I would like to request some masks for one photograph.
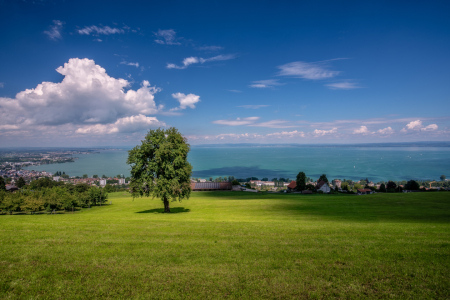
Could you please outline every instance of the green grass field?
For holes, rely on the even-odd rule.
[[[450,299],[450,193],[383,194],[362,196],[330,195],[285,195],[230,192],[206,192],[192,193],[190,200],[171,204],[173,214],[162,214],[162,201],[145,198],[134,199],[122,192],[109,195],[113,205],[84,209],[80,212],[55,215],[0,215],[0,299],[79,299],[100,298],[139,299],[214,299],[221,298],[322,299],[333,298],[364,299]]]

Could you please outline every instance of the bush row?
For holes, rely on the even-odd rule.
[[[101,205],[107,201],[108,195],[102,188],[74,185],[70,186],[65,186],[43,187],[35,190],[27,189],[23,189],[14,193],[11,193],[0,191],[0,209],[1,213],[10,213],[23,211],[27,211],[34,213],[44,210],[48,211],[59,210],[71,210],[75,207],[89,207],[95,205]]]

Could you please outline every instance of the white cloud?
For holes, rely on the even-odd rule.
[[[437,124],[431,124],[425,127],[421,128],[421,131],[433,131],[438,129],[438,128]]]
[[[181,105],[177,108],[171,110],[182,110],[187,108],[188,107],[194,109],[196,103],[200,102],[200,96],[194,94],[190,94],[186,95],[182,93],[174,93],[176,94],[172,94],[172,97],[178,100],[180,104]]]
[[[185,58],[182,63],[184,64],[181,66],[176,65],[172,63],[168,63],[166,67],[166,68],[171,69],[186,69],[189,65],[194,64],[200,63],[202,64],[208,62],[216,61],[220,61],[234,59],[235,55],[232,54],[228,55],[219,55],[214,57],[203,59],[205,58],[191,57]]]
[[[55,40],[62,39],[61,32],[64,22],[57,20],[53,20],[54,25],[52,26],[50,26],[50,30],[46,31],[44,31],[44,34],[48,35],[50,39]]]
[[[407,129],[413,130],[416,129],[420,129],[422,126],[422,121],[418,120],[410,122],[406,125]]]
[[[367,127],[366,126],[362,126],[358,129],[356,129],[352,132],[355,134],[368,134],[370,133]]]
[[[328,87],[331,89],[343,89],[345,90],[361,88],[358,85],[352,82],[345,81],[347,82],[341,82],[328,84],[324,85]]]
[[[380,134],[383,135],[388,135],[394,133],[394,130],[390,127],[386,127],[388,128],[380,129],[376,132]]]
[[[313,135],[317,137],[329,135],[337,133],[337,128],[333,128],[330,130],[320,130],[316,129],[313,131]]]
[[[269,105],[242,105],[237,107],[240,107],[248,109],[257,109],[265,107],[269,107]]]
[[[327,70],[324,62],[319,62],[311,63],[298,61],[296,62],[292,62],[278,67],[281,71],[277,74],[280,76],[289,76],[313,80],[318,80],[335,77],[341,72],[335,71]]]
[[[421,120],[414,120],[416,121],[412,121],[406,125],[406,128],[404,128],[400,131],[403,133],[418,131],[434,131],[438,129],[438,128],[437,124],[431,124],[427,126],[423,126]]]
[[[139,115],[121,118],[114,123],[110,124],[99,124],[83,126],[77,129],[75,133],[88,134],[101,134],[124,133],[128,133],[140,131],[163,126],[167,125],[163,122],[159,121],[154,117],[148,117],[144,115],[140,114]]]
[[[100,39],[95,39],[92,41],[101,42],[103,41]]]
[[[236,93],[240,93],[243,91],[237,90],[228,90],[228,91]]]
[[[3,88],[4,87],[4,83],[2,82],[0,82],[0,88]]]
[[[65,77],[60,83],[43,82],[32,89],[27,89],[17,94],[15,98],[8,98],[0,97],[0,126],[6,125],[17,126],[21,129],[31,128],[59,126],[66,124],[81,127],[88,125],[122,124],[117,120],[126,120],[127,117],[160,113],[163,107],[155,105],[154,96],[160,89],[152,87],[148,81],[144,80],[140,88],[136,90],[130,89],[125,91],[129,86],[129,82],[124,79],[110,77],[102,67],[98,65],[92,60],[86,59],[73,58],[63,65],[55,70]]]
[[[238,118],[235,120],[218,120],[211,122],[215,124],[216,124],[232,126],[236,126],[253,124],[260,118],[258,117],[249,117],[245,118]]]
[[[139,67],[139,63],[137,61],[136,63],[123,61],[119,63],[122,64],[130,66],[134,66],[138,68]]]
[[[91,34],[96,35],[105,34],[103,35],[118,34],[123,34],[125,30],[118,28],[112,28],[108,26],[101,26],[99,27],[94,25],[92,26],[86,26],[82,29],[78,29],[77,32],[82,35],[91,35]]]
[[[304,132],[295,130],[296,131],[286,132],[287,131],[272,133],[265,135],[268,137],[286,138],[299,137],[305,137],[305,133]]]
[[[272,88],[275,86],[284,85],[281,83],[279,83],[277,79],[269,79],[271,80],[267,80],[253,81],[251,85],[249,85],[249,87],[258,88]]]
[[[176,32],[172,29],[167,29],[169,30],[157,30],[159,31],[153,34],[158,38],[154,41],[159,44],[175,45],[179,45],[181,44],[176,36]]]

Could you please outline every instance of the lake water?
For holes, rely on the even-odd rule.
[[[261,178],[266,177],[270,179],[283,177],[294,179],[297,173],[301,171],[305,172],[307,176],[317,179],[321,174],[327,174],[328,179],[347,179],[358,180],[362,178],[367,178],[372,181],[403,180],[418,179],[423,180],[438,179],[443,174],[450,178],[450,147],[344,147],[213,147],[209,148],[193,146],[189,154],[188,159],[193,167],[193,177],[205,178],[223,176],[234,176],[238,178],[256,177]],[[126,162],[129,153],[125,150],[106,150],[96,154],[77,155],[78,159],[72,163],[31,166],[26,169],[52,172],[63,171],[70,176],[95,175],[100,175],[114,176],[118,174],[129,176],[129,167]]]

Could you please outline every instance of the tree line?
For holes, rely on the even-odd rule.
[[[102,205],[107,201],[108,197],[107,191],[101,188],[94,187],[84,184],[71,185],[53,181],[48,178],[43,178],[32,181],[29,185],[14,193],[9,193],[0,187],[0,209],[1,213],[25,212],[29,212],[33,214],[42,211],[46,211],[50,212],[57,211],[69,211],[75,208],[86,208],[91,206]]]

